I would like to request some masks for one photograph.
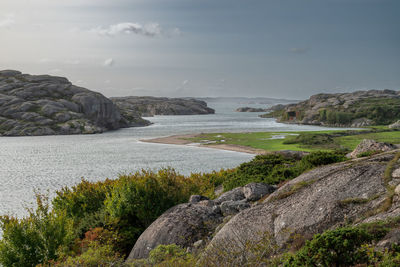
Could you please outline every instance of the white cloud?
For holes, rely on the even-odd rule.
[[[9,27],[14,24],[15,24],[15,15],[11,13],[9,14],[5,14],[7,15],[3,16],[3,19],[0,19],[0,28],[1,28],[5,27],[3,28]]]
[[[113,66],[115,62],[113,58],[108,58],[110,59],[106,59],[103,63],[103,66],[107,67],[111,67]]]
[[[163,35],[164,31],[158,23],[148,23],[143,25],[138,23],[126,22],[116,24],[106,27],[97,27],[90,30],[89,32],[103,36],[114,36],[124,34],[135,34],[150,37],[154,37]],[[177,28],[176,28],[171,31],[165,34],[176,36],[181,35],[181,31]]]
[[[185,80],[182,82],[182,86],[184,86],[188,84],[189,82],[189,80]]]

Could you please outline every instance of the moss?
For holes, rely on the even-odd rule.
[[[364,204],[376,199],[381,195],[378,194],[376,195],[374,195],[368,198],[347,198],[339,201],[339,205],[341,206],[345,206],[353,204]]]

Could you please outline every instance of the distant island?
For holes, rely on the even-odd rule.
[[[246,107],[241,107],[236,109],[236,112],[266,112],[269,110],[267,109],[262,108]]]
[[[199,100],[174,98],[176,99],[149,97],[120,97],[110,99],[99,93],[74,85],[67,78],[47,75],[31,75],[12,70],[2,70],[0,74],[0,136],[30,136],[53,135],[88,134],[100,133],[111,130],[129,127],[144,126],[151,124],[148,120],[143,119],[142,116],[164,115],[183,115],[206,114],[214,113],[213,109],[207,107],[207,103]]]
[[[273,117],[279,122],[301,124],[340,127],[363,127],[373,125],[387,125],[395,122],[400,119],[400,91],[389,90],[379,90],[359,91],[351,93],[325,94],[312,95],[309,99],[295,104],[281,105],[277,105],[270,108],[270,113],[260,116],[268,118]]]

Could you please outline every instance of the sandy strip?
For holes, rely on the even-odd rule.
[[[245,146],[230,144],[195,144],[191,141],[186,139],[190,138],[194,138],[200,136],[200,134],[189,134],[185,135],[176,135],[165,137],[151,139],[139,140],[143,142],[154,143],[166,144],[183,145],[187,145],[211,148],[225,150],[245,153],[254,154],[264,154],[267,152],[264,150]]]

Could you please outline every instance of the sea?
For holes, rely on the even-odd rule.
[[[48,194],[50,198],[54,196],[54,192],[62,187],[75,185],[83,179],[91,181],[100,181],[107,178],[114,179],[123,174],[127,174],[142,170],[157,170],[161,168],[171,167],[180,173],[187,175],[191,173],[206,172],[235,167],[244,162],[251,160],[255,156],[251,154],[200,147],[190,146],[147,143],[140,140],[180,134],[201,133],[211,132],[216,133],[227,132],[282,131],[306,131],[328,129],[320,127],[277,123],[274,119],[261,118],[257,116],[263,113],[243,113],[235,112],[236,108],[244,106],[259,107],[265,107],[269,105],[256,103],[243,103],[232,100],[223,100],[219,101],[214,99],[207,104],[216,110],[215,114],[206,115],[176,116],[157,116],[146,118],[152,122],[152,126],[122,129],[101,134],[87,135],[51,136],[27,137],[0,137],[0,215],[6,214],[21,217],[27,214],[26,208],[32,207],[35,197],[35,192]]]

